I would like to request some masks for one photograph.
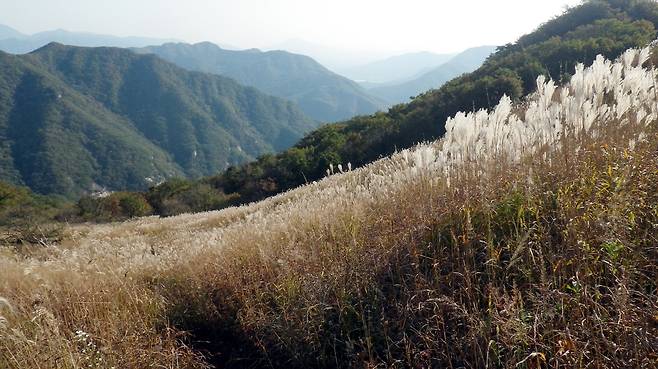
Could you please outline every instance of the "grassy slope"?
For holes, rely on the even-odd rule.
[[[19,251],[4,250],[0,260],[0,295],[8,300],[0,300],[0,366],[11,368],[73,368],[101,361],[117,367],[142,367],[153,364],[169,367],[205,367],[199,353],[222,367],[401,367],[538,368],[544,366],[655,367],[658,340],[657,299],[658,221],[658,121],[645,128],[603,120],[598,134],[565,140],[553,151],[541,150],[517,164],[505,164],[500,158],[468,164],[451,172],[451,184],[424,159],[434,146],[425,146],[319,182],[246,207],[165,219],[149,218],[122,224],[72,228],[69,242],[51,248]],[[623,120],[634,122],[635,110]]]

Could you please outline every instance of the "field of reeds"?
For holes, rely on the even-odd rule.
[[[160,219],[153,217],[118,224],[69,227],[59,245],[0,248],[0,368],[262,368],[654,368],[658,366],[658,99],[655,71],[647,67],[651,49],[627,51],[617,63],[598,58],[590,68],[579,67],[569,85],[561,87],[540,77],[537,93],[518,105],[504,97],[495,109],[458,115],[447,122],[447,135],[438,142],[426,143],[350,172],[342,168],[333,176],[258,203],[222,211]]]

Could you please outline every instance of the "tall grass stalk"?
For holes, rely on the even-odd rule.
[[[79,226],[68,229],[69,237],[59,245],[23,251],[0,250],[0,367],[14,368],[203,368],[212,363],[221,367],[354,368],[402,367],[493,368],[588,367],[657,367],[658,317],[658,161],[656,123],[658,116],[654,69],[645,68],[651,49],[630,50],[616,63],[598,57],[591,67],[578,66],[570,84],[560,87],[540,77],[537,93],[516,106],[505,96],[494,110],[462,113],[447,121],[445,138],[403,151],[359,169],[339,173],[256,204],[214,212],[161,219],[151,217],[113,225]]]

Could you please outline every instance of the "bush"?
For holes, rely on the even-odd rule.
[[[101,222],[106,221],[116,221],[149,215],[153,213],[153,209],[143,194],[132,192],[117,192],[105,197],[93,197],[87,196],[80,199],[77,204],[78,213],[77,214],[80,220]]]
[[[124,192],[119,197],[119,206],[121,210],[122,214],[129,218],[145,216],[152,214],[153,210],[149,203],[147,201],[145,197],[139,194],[134,193]]]
[[[188,183],[183,187],[179,187],[178,191],[166,195],[158,198],[158,210],[157,214],[161,216],[172,216],[180,214],[216,210],[232,205],[235,196],[227,195],[220,191],[205,183]]]
[[[0,243],[9,244],[37,244],[44,245],[59,242],[62,237],[62,226],[56,223],[55,219],[61,210],[65,208],[66,203],[55,198],[36,195],[26,188],[13,185],[0,181]]]

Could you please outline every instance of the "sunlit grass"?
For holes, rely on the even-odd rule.
[[[161,219],[153,217],[119,224],[75,227],[64,243],[35,251],[0,251],[0,368],[137,368],[152,367],[175,368],[204,367],[208,362],[228,367],[543,367],[650,367],[656,365],[658,301],[656,291],[658,248],[658,163],[656,125],[658,114],[654,71],[642,68],[649,50],[627,52],[617,64],[598,59],[591,68],[579,68],[570,85],[563,89],[540,78],[537,93],[519,107],[504,98],[495,110],[460,115],[448,121],[445,139],[406,150],[357,170],[345,172],[258,203],[222,211]]]

